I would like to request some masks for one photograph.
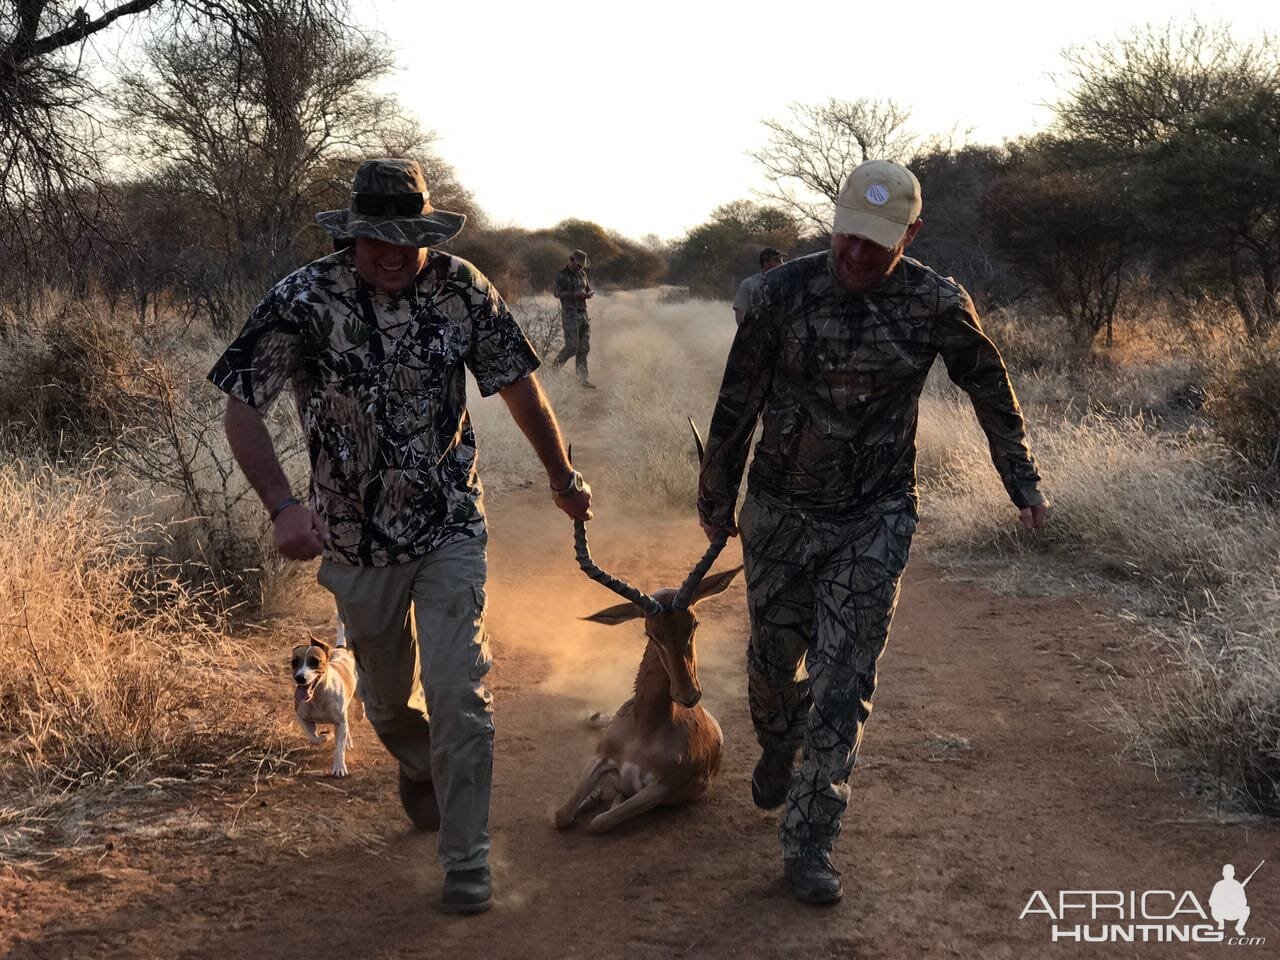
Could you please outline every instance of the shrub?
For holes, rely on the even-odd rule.
[[[28,453],[0,464],[0,655],[7,668],[0,675],[0,816],[0,857],[16,855],[57,833],[62,815],[87,798],[103,799],[119,786],[160,777],[193,779],[276,770],[286,764],[289,751],[283,730],[262,715],[261,705],[245,697],[242,664],[261,669],[264,661],[249,646],[226,635],[224,618],[209,617],[224,604],[217,596],[198,594],[148,561],[145,550],[158,533],[137,520],[120,521],[110,506],[113,497],[102,461],[88,460],[58,467]]]
[[[1206,409],[1219,433],[1228,444],[1253,464],[1274,475],[1280,466],[1280,357],[1277,353],[1280,337],[1273,337],[1271,341],[1253,349],[1237,352],[1230,356],[1214,371]]]

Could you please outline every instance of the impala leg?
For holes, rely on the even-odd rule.
[[[593,759],[580,783],[567,801],[555,813],[555,824],[558,829],[566,829],[571,825],[583,806],[588,800],[602,778],[612,770],[614,766],[610,761],[598,757]]]
[[[665,801],[669,792],[667,787],[659,782],[644,787],[637,793],[593,818],[588,825],[588,831],[594,834],[607,832],[626,820],[652,809]]]

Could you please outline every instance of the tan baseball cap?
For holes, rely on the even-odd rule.
[[[580,249],[576,249],[571,253],[571,258],[580,265],[585,267],[589,265],[589,258],[586,252]]]
[[[905,167],[892,161],[872,160],[860,164],[850,175],[837,198],[833,228],[835,233],[862,237],[886,248],[896,247],[906,233],[907,228],[919,218],[922,207],[921,189],[918,179]]]

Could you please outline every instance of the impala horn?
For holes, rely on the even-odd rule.
[[[627,583],[606,573],[591,558],[586,537],[585,522],[577,518],[574,522],[575,534],[575,553],[580,567],[587,576],[637,605],[648,617],[662,612],[662,605],[653,598]]]

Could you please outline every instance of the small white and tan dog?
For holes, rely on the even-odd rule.
[[[354,745],[350,727],[353,711],[360,718],[364,716],[363,706],[356,694],[356,675],[353,655],[343,644],[343,631],[339,625],[339,644],[336,649],[313,637],[309,644],[296,646],[292,651],[291,670],[295,686],[295,711],[300,725],[312,744],[324,743],[328,735],[316,733],[316,723],[333,724],[335,740],[332,773],[333,777],[346,777],[349,773],[345,759],[345,751]]]

